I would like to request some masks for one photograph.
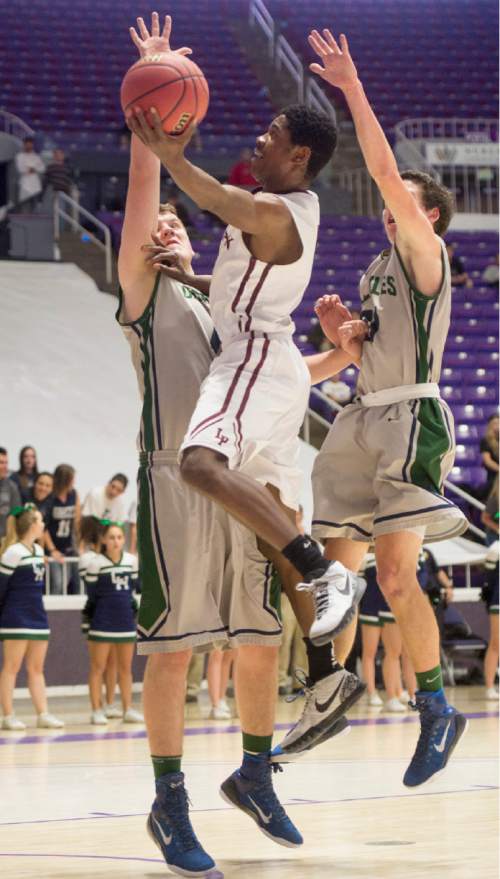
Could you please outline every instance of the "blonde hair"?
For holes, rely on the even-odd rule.
[[[496,457],[498,460],[499,452],[499,439],[497,434],[497,430],[493,426],[494,422],[498,419],[498,415],[492,415],[488,420],[486,429],[485,434],[485,438],[488,442],[491,451]]]
[[[168,202],[166,203],[160,203],[159,208],[159,212],[160,214],[167,213],[172,213],[177,216],[178,216],[176,206]]]
[[[6,534],[0,544],[0,555],[2,555],[9,547],[22,539],[36,521],[39,511],[35,508],[31,508],[24,511],[17,516],[9,515],[7,519],[7,523]]]

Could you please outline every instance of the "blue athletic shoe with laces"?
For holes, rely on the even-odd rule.
[[[415,787],[435,779],[445,768],[453,751],[467,728],[467,720],[461,713],[447,703],[443,689],[435,692],[417,691],[415,703],[410,703],[411,707],[419,712],[421,728],[416,750],[403,778],[404,785],[408,787]]]
[[[180,772],[166,774],[156,781],[157,794],[147,821],[147,831],[160,850],[169,868],[180,876],[195,877],[204,876],[215,867],[214,861],[203,849],[195,834],[189,818],[189,800],[184,784],[184,774]]]
[[[278,844],[289,847],[296,847],[303,844],[303,838],[297,829],[290,820],[278,799],[272,784],[272,767],[269,761],[269,754],[265,759],[258,762],[252,778],[248,778],[238,769],[221,784],[220,792],[223,799],[240,809],[252,818],[264,834]]]

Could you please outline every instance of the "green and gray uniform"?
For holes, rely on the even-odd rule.
[[[209,314],[207,298],[197,290],[169,279],[159,273],[149,302],[140,318],[131,322],[125,321],[121,294],[117,318],[129,343],[142,401],[141,419],[138,440],[139,457],[137,522],[139,569],[142,592],[138,623],[138,653],[181,651],[187,648],[210,649],[215,642],[232,646],[247,643],[280,644],[281,624],[271,596],[271,566],[258,551],[255,536],[227,516],[221,508],[191,489],[181,480],[177,458],[204,380],[221,345]]]
[[[360,281],[362,316],[370,326],[370,339],[365,341],[355,400],[338,414],[316,460],[313,472],[314,508],[313,532],[316,537],[345,537],[370,543],[374,538],[383,534],[418,528],[425,529],[425,542],[445,539],[463,532],[468,524],[461,511],[442,494],[443,482],[453,466],[455,447],[453,415],[440,397],[438,385],[444,348],[450,323],[451,295],[450,269],[444,245],[441,241],[443,274],[440,289],[434,298],[423,296],[411,283],[396,246],[382,252],[370,265]]]

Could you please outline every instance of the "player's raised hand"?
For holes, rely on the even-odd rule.
[[[156,233],[152,233],[153,244],[142,245],[141,249],[145,255],[145,262],[156,270],[161,272],[173,279],[182,283],[187,283],[187,276],[179,253],[165,245]]]
[[[175,135],[168,134],[163,130],[160,115],[154,106],[149,109],[148,114],[151,124],[148,124],[148,120],[140,107],[136,106],[131,114],[127,116],[126,122],[131,132],[137,136],[167,167],[183,156],[184,150],[194,134],[196,126],[192,118],[182,132]]]
[[[351,320],[342,324],[338,330],[339,343],[341,348],[352,357],[354,362],[359,362],[361,357],[362,349],[362,344],[366,336],[367,331],[367,327],[365,322],[361,320]]]
[[[317,301],[314,309],[320,323],[321,328],[324,334],[336,347],[340,347],[340,342],[338,332],[340,326],[346,322],[351,320],[352,316],[348,308],[342,302],[340,298],[337,294],[321,296]]]
[[[347,38],[343,33],[339,37],[340,46],[329,29],[323,29],[322,36],[317,30],[313,30],[308,38],[309,43],[320,59],[323,65],[316,63],[310,64],[310,70],[332,85],[345,91],[358,83],[358,77],[357,70],[351,58]]]
[[[139,52],[141,58],[151,55],[165,53],[173,51],[177,54],[184,55],[188,55],[192,54],[192,50],[186,46],[176,50],[172,50],[170,46],[170,37],[172,26],[172,17],[166,14],[163,28],[160,34],[160,27],[159,16],[157,12],[152,12],[151,32],[149,32],[142,17],[137,18],[137,25],[139,32],[133,27],[128,28],[132,40]]]

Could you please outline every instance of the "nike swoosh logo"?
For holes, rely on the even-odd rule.
[[[272,811],[267,817],[262,810],[253,799],[249,794],[249,799],[252,804],[258,813],[262,821],[267,825],[271,822],[272,816]]]
[[[349,595],[351,591],[350,584],[350,579],[348,575],[346,578],[346,582],[343,588],[336,586],[337,591],[341,594],[345,595]]]
[[[153,820],[158,830],[164,845],[166,846],[170,845],[172,841],[173,835],[171,834],[167,837],[164,833],[161,826],[157,820],[153,815]]]
[[[431,683],[435,681],[439,678],[440,674],[440,671],[436,676],[431,679],[426,679],[426,683]]]
[[[315,707],[318,712],[323,713],[331,706],[335,699],[342,686],[343,682],[342,680],[335,690],[326,702],[320,703],[315,699]]]
[[[439,753],[442,753],[444,750],[447,736],[451,721],[449,721],[446,727],[442,738],[440,743],[434,745],[435,750]]]

